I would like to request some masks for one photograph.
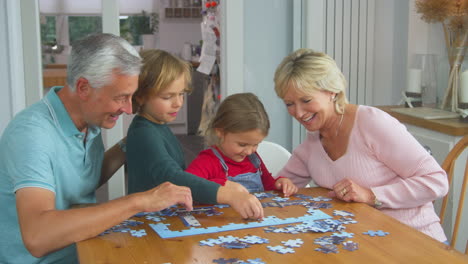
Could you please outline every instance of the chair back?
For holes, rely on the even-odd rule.
[[[286,149],[282,146],[276,143],[267,141],[262,141],[259,145],[257,149],[257,153],[259,154],[265,165],[272,175],[276,178],[277,174],[284,166],[292,154]]]
[[[458,142],[448,154],[441,167],[446,171],[448,178],[449,186],[452,186],[453,175],[455,167],[455,164],[458,158],[468,146],[468,135],[466,135]],[[468,163],[465,159],[465,164],[464,177],[462,183],[460,197],[458,204],[457,212],[451,240],[450,245],[453,247],[455,247],[457,239],[459,227],[461,222],[461,216],[462,216],[465,197],[468,179]],[[440,212],[440,223],[443,224],[444,223],[447,205],[449,198],[449,193],[444,198],[442,204]],[[468,242],[465,250],[465,254],[467,254],[468,248]]]

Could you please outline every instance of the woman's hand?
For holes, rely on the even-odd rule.
[[[331,197],[337,197],[337,198],[347,202],[358,202],[365,203],[370,205],[374,205],[375,195],[371,190],[361,186],[349,179],[343,179],[333,186],[333,189],[327,194]]]
[[[293,194],[297,193],[298,189],[297,187],[290,179],[286,178],[278,178],[275,183],[275,186],[277,190],[282,190],[283,194],[287,197]]]

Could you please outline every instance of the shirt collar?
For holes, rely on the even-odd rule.
[[[61,127],[62,130],[66,136],[71,136],[84,137],[85,133],[79,131],[76,127],[57,93],[59,91],[64,87],[62,86],[53,86],[47,94],[44,99],[50,110],[56,124]],[[88,134],[87,139],[95,138],[94,137],[100,133],[100,128],[95,126],[88,126]]]

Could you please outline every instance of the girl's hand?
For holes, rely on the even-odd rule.
[[[286,178],[278,178],[275,183],[275,186],[277,190],[282,190],[285,196],[287,197],[293,194],[297,193],[298,189],[296,185],[294,185],[290,179]]]
[[[327,194],[331,197],[337,197],[337,198],[347,202],[357,202],[366,203],[370,205],[374,205],[375,196],[373,192],[369,189],[361,186],[349,179],[343,179],[337,183],[333,186],[333,190]]]

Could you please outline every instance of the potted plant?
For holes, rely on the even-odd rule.
[[[149,13],[143,10],[140,15],[133,15],[128,18],[129,22],[129,29],[130,33],[135,40],[139,40],[140,44],[142,43],[145,49],[150,48],[155,48],[155,38],[157,33],[159,29],[159,17],[158,13],[153,12]]]

